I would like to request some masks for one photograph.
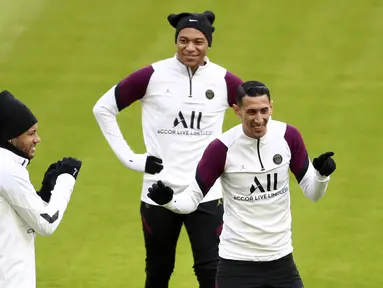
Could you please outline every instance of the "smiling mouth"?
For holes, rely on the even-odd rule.
[[[194,58],[192,59],[198,58],[198,55],[183,55],[187,58]]]
[[[260,130],[265,126],[263,125],[253,125],[252,127],[256,130]]]

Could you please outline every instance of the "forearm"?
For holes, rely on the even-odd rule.
[[[145,167],[146,155],[139,155],[135,154],[126,141],[123,136],[120,129],[117,121],[116,116],[119,112],[117,106],[114,94],[115,85],[106,93],[101,97],[93,108],[93,112],[97,122],[104,136],[112,150],[120,161],[127,167],[139,171],[144,171]]]
[[[199,188],[196,189],[192,187],[196,185],[191,185],[188,189],[181,193],[173,196],[173,199],[168,203],[164,205],[164,207],[178,214],[189,214],[195,211],[202,200],[203,199],[203,195]]]
[[[306,197],[315,202],[321,199],[324,195],[327,189],[328,184],[331,177],[321,176],[319,173],[313,166],[310,162],[306,173],[299,184],[304,193]]]
[[[49,204],[46,203],[37,195],[33,186],[27,178],[20,176],[9,177],[7,183],[5,183],[7,188],[4,196],[6,200],[23,220],[37,233],[41,235],[48,235],[52,234],[60,223],[69,201],[75,182],[74,177],[68,174],[62,174],[57,179],[55,187],[52,192],[52,195]]]
[[[196,210],[200,203],[215,183],[223,173],[226,161],[227,146],[217,139],[213,140],[205,150],[196,170],[195,178],[186,190],[179,194],[174,196],[171,202],[167,204],[166,208],[176,213],[183,214],[188,214]]]
[[[50,235],[56,230],[62,219],[66,210],[74,188],[75,183],[75,179],[71,175],[67,174],[61,174],[58,178],[49,203],[43,211],[39,211],[40,217],[36,217],[37,215],[33,218],[38,220],[34,228],[37,233],[45,236]]]

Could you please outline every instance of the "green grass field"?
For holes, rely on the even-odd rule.
[[[49,238],[37,237],[36,243],[38,288],[144,287],[144,250],[139,211],[140,190],[142,174],[125,169],[116,158],[99,130],[92,113],[92,107],[100,96],[115,83],[134,70],[175,53],[174,31],[166,21],[167,14],[190,10],[201,12],[211,8],[216,14],[216,28],[210,58],[243,78],[264,81],[270,88],[275,103],[273,117],[290,123],[300,128],[312,157],[329,150],[334,151],[338,167],[332,178],[327,194],[319,203],[313,203],[306,199],[296,183],[292,183],[293,239],[296,260],[307,288],[383,288],[383,250],[381,246],[383,235],[383,185],[379,179],[383,166],[382,146],[383,132],[378,121],[383,105],[383,67],[380,62],[383,49],[383,2],[379,0],[352,1],[342,0],[305,1],[301,0],[241,0],[233,2],[226,0],[165,1],[145,0],[140,1],[0,0],[0,88],[10,90],[30,107],[39,118],[41,142],[36,158],[29,167],[32,182],[39,188],[43,173],[50,163],[64,156],[79,157],[84,163],[66,214],[58,230]],[[183,233],[178,246],[176,266],[170,287],[181,288],[197,287],[192,268],[192,258],[187,236]],[[128,142],[138,152],[144,152],[140,120],[140,106],[138,102],[122,113],[118,119]],[[240,122],[230,110],[225,121],[225,129]]]

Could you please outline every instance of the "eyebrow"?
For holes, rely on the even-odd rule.
[[[202,37],[194,38],[190,38],[186,36],[180,36],[180,39],[193,40],[201,40],[205,41],[206,40]]]
[[[270,108],[268,107],[263,107],[261,108],[247,108],[246,111],[258,111]]]

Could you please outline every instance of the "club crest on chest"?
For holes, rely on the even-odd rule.
[[[206,90],[205,94],[206,98],[210,100],[214,98],[215,94],[214,93],[211,89],[207,89],[209,90]]]
[[[278,154],[276,154],[273,156],[273,160],[274,164],[278,165],[282,163],[283,159],[282,155]]]

